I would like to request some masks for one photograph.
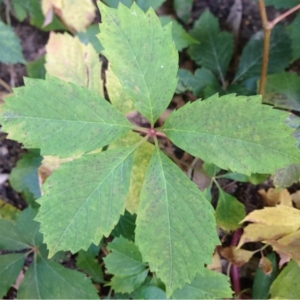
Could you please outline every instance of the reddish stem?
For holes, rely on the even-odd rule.
[[[234,291],[236,296],[240,298],[239,296],[241,292],[241,288],[240,277],[239,269],[236,265],[232,265],[231,272],[232,283]],[[237,246],[239,242],[242,235],[243,231],[240,227],[234,234],[231,244],[233,246]]]

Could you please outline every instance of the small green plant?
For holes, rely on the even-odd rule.
[[[9,138],[17,140],[30,149],[39,149],[42,156],[52,155],[70,160],[60,166],[42,187],[43,195],[37,202],[40,206],[37,211],[31,208],[23,212],[20,216],[30,215],[33,236],[20,238],[26,225],[21,218],[16,225],[3,220],[0,229],[3,238],[0,242],[1,249],[16,251],[31,248],[26,254],[9,254],[12,262],[18,261],[18,271],[22,268],[26,255],[33,253],[35,262],[30,268],[19,291],[21,298],[35,298],[39,291],[44,291],[40,298],[65,297],[96,298],[96,291],[90,282],[82,285],[80,294],[63,292],[63,285],[56,275],[60,274],[64,278],[69,276],[69,283],[76,281],[79,275],[76,271],[65,270],[54,261],[62,251],[79,252],[79,267],[92,275],[94,282],[103,282],[103,276],[98,264],[86,263],[94,260],[102,238],[113,234],[116,238],[106,247],[110,252],[104,260],[108,273],[114,275],[109,284],[117,293],[136,293],[129,297],[140,298],[151,292],[161,298],[166,296],[175,299],[203,297],[227,298],[232,296],[227,277],[208,269],[216,245],[220,244],[215,225],[228,230],[234,230],[246,213],[240,203],[230,202],[242,218],[222,223],[226,217],[222,216],[222,200],[231,199],[217,184],[220,191],[220,200],[215,217],[213,208],[206,196],[160,148],[159,137],[169,138],[175,145],[196,157],[202,158],[206,163],[207,171],[216,183],[216,166],[233,172],[230,176],[246,176],[248,181],[260,174],[273,174],[277,169],[300,162],[300,158],[292,128],[285,124],[289,113],[261,104],[261,96],[213,95],[204,100],[199,99],[184,106],[170,115],[162,127],[156,127],[156,123],[168,106],[177,87],[178,55],[172,36],[171,22],[164,26],[151,7],[146,13],[134,2],[130,8],[120,4],[116,10],[98,2],[102,20],[98,37],[102,47],[101,53],[108,59],[110,65],[107,75],[109,96],[114,95],[114,89],[118,85],[119,98],[111,98],[112,105],[100,95],[104,92],[99,87],[99,78],[93,72],[92,50],[84,48],[87,58],[85,67],[78,77],[68,72],[64,81],[48,74],[45,80],[26,78],[24,87],[14,89],[14,95],[6,98],[0,122]],[[126,114],[135,109],[149,121],[149,129],[134,125],[127,119]],[[136,214],[136,224],[129,231],[122,231],[122,221],[131,219],[126,210]],[[218,74],[220,82],[225,85],[224,74],[228,67],[230,54],[221,69],[210,68],[212,72]],[[47,272],[53,274],[48,287],[44,288],[40,280]],[[13,243],[4,239],[5,227],[15,239]],[[39,287],[31,292],[25,288],[34,283]],[[189,42],[195,48],[200,47],[191,36]],[[13,284],[13,280],[0,286],[3,290]],[[46,67],[49,72],[52,65],[49,59]],[[57,289],[52,291],[52,282],[56,282]],[[60,71],[52,69],[52,75]],[[150,278],[149,271],[156,274]],[[202,18],[209,18],[208,12]],[[59,38],[67,34],[49,38]],[[210,61],[200,63],[210,65]]]

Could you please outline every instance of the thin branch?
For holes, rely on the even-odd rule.
[[[272,28],[278,23],[293,13],[300,9],[300,4],[298,4],[298,5],[294,7],[277,17],[273,20],[270,23],[269,21],[269,26]]]
[[[0,85],[6,89],[7,91],[11,93],[12,91],[13,93],[13,91],[9,84],[8,84],[3,80],[0,78]]]

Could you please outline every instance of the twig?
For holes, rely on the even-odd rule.
[[[259,90],[259,94],[264,95],[265,91],[267,77],[268,67],[269,62],[270,48],[271,32],[275,25],[284,19],[291,14],[300,9],[300,4],[287,11],[279,16],[273,20],[269,22],[268,19],[266,11],[265,1],[263,0],[259,0],[259,8],[262,22],[264,30],[264,44],[263,53],[262,66],[260,82]]]
[[[5,88],[8,92],[13,92],[13,91],[9,84],[8,84],[3,80],[0,78],[0,85]]]

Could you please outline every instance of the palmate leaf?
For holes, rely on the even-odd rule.
[[[6,99],[6,103],[2,106],[4,111],[0,119],[4,131],[9,132],[8,137],[23,143],[28,148],[41,148],[41,155],[58,155],[61,157],[66,157],[91,151],[106,145],[122,136],[131,129],[131,125],[125,117],[108,103],[105,99],[85,88],[77,86],[71,83],[67,83],[56,78],[47,76],[46,80],[28,79],[25,80],[25,87],[16,88],[14,95]]]
[[[234,38],[232,33],[224,32],[220,31],[218,21],[207,9],[195,23],[193,30],[190,32],[193,37],[200,41],[200,45],[194,45],[190,46],[189,51],[190,56],[191,55],[192,59],[196,61],[196,63],[207,69],[212,71],[223,83],[224,81],[228,66],[232,57],[233,52]]]
[[[100,2],[98,2],[103,22],[100,26],[100,33],[98,36],[104,48],[103,54],[107,57],[111,65],[112,70],[119,80],[128,95],[135,103],[137,110],[147,118],[152,125],[166,109],[173,95],[177,84],[178,56],[172,39],[171,24],[162,27],[159,19],[151,8],[145,13],[134,3],[130,9],[122,4],[119,5],[118,10],[113,9],[106,6]]]
[[[50,257],[60,250],[69,250],[74,253],[82,249],[87,249],[91,243],[98,244],[103,235],[108,236],[125,210],[125,200],[129,192],[130,180],[133,163],[134,152],[136,147],[120,148],[116,150],[110,150],[95,154],[86,155],[77,160],[62,165],[46,182],[43,188],[44,194],[38,201],[41,205],[36,219],[41,222],[41,231],[44,235],[44,240],[47,244]]]
[[[237,97],[233,94],[220,97],[215,95],[204,101],[198,100],[191,104],[187,104],[179,110],[172,113],[170,117],[166,120],[164,127],[164,131],[171,140],[178,146],[193,155],[202,158],[204,161],[213,163],[223,169],[229,169],[243,174],[258,173],[268,174],[273,173],[276,169],[281,168],[289,164],[300,162],[300,154],[296,146],[296,141],[292,136],[292,129],[283,123],[289,114],[273,109],[272,107],[260,104],[260,96],[255,96],[251,97],[241,96]]]
[[[190,181],[174,163],[157,148],[151,160],[141,193],[140,199],[140,203],[137,214],[136,242],[143,256],[143,260],[148,262],[151,270],[166,284],[167,296],[169,296],[178,288],[183,287],[185,283],[191,282],[194,278],[196,273],[203,271],[205,264],[210,262],[215,245],[219,243],[215,228],[216,226],[212,207],[195,184]]]

